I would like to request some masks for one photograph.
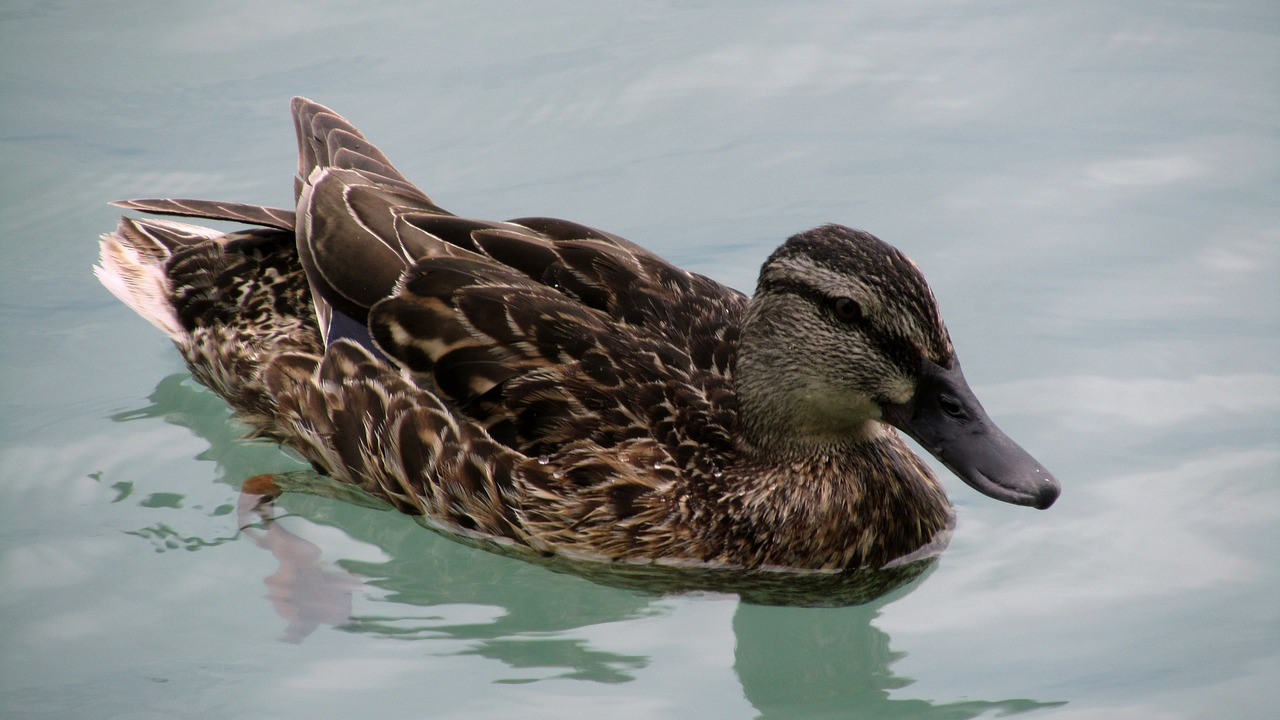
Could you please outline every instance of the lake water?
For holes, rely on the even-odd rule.
[[[1272,718],[1280,704],[1280,92],[1280,7],[1273,2],[571,3],[58,3],[10,1],[0,12],[0,714],[7,718],[974,718]],[[445,208],[486,217],[561,216],[615,231],[686,267],[749,291],[761,261],[787,235],[828,220],[868,229],[912,255],[933,285],[971,382],[993,416],[1063,481],[1062,499],[1045,513],[989,501],[943,472],[960,519],[950,550],[920,581],[867,605],[830,608],[765,607],[713,592],[664,596],[606,586],[452,543],[402,516],[302,494],[283,497],[269,526],[236,504],[245,477],[299,467],[274,446],[243,442],[223,403],[193,382],[168,341],[101,289],[91,274],[97,236],[115,225],[109,199],[172,195],[288,205],[295,160],[288,97],[304,94],[344,112]]]

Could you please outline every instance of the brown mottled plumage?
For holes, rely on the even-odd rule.
[[[953,512],[938,481],[887,423],[906,429],[978,489],[1008,501],[1046,507],[1058,493],[1054,480],[1001,434],[975,454],[954,437],[994,430],[967,390],[932,295],[915,266],[897,250],[865,233],[830,224],[790,238],[765,264],[754,299],[681,269],[616,236],[562,220],[531,218],[494,222],[452,216],[412,185],[347,121],[321,105],[295,98],[293,109],[300,144],[296,211],[171,198],[122,202],[129,209],[251,223],[263,228],[226,234],[170,221],[125,219],[103,239],[99,276],[110,290],[173,338],[196,377],[228,400],[255,432],[293,447],[322,471],[449,531],[572,558],[688,563],[747,568],[840,569],[883,566],[945,535]]]

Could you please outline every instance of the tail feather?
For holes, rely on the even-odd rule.
[[[94,267],[95,274],[105,287],[125,304],[175,341],[181,341],[189,334],[180,321],[172,303],[169,285],[164,269],[166,261],[181,247],[215,237],[217,233],[203,228],[160,220],[141,221],[123,217],[116,230],[100,237],[100,264]]]

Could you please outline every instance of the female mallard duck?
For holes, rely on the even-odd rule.
[[[879,567],[925,546],[949,528],[954,514],[938,480],[893,430],[911,435],[970,486],[998,500],[1046,509],[1060,493],[1053,476],[993,424],[967,385],[931,292],[916,266],[899,251],[865,232],[830,224],[793,236],[766,260],[753,298],[674,266],[618,236],[562,220],[530,217],[498,223],[452,216],[411,184],[345,118],[301,97],[292,104],[300,152],[295,211],[237,204],[166,199],[120,202],[128,209],[258,224],[258,229],[226,233],[169,221],[128,219],[103,238],[98,276],[110,291],[173,339],[196,377],[227,400],[256,433],[294,448],[320,470],[452,532],[562,556],[759,568],[836,569]]]

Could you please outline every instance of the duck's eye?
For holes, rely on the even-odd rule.
[[[838,297],[831,300],[830,306],[837,319],[846,323],[851,323],[861,319],[863,316],[862,307],[854,300],[847,297]]]
[[[938,399],[941,410],[947,415],[956,420],[966,420],[967,414],[962,404],[954,398],[947,395],[941,395]]]

